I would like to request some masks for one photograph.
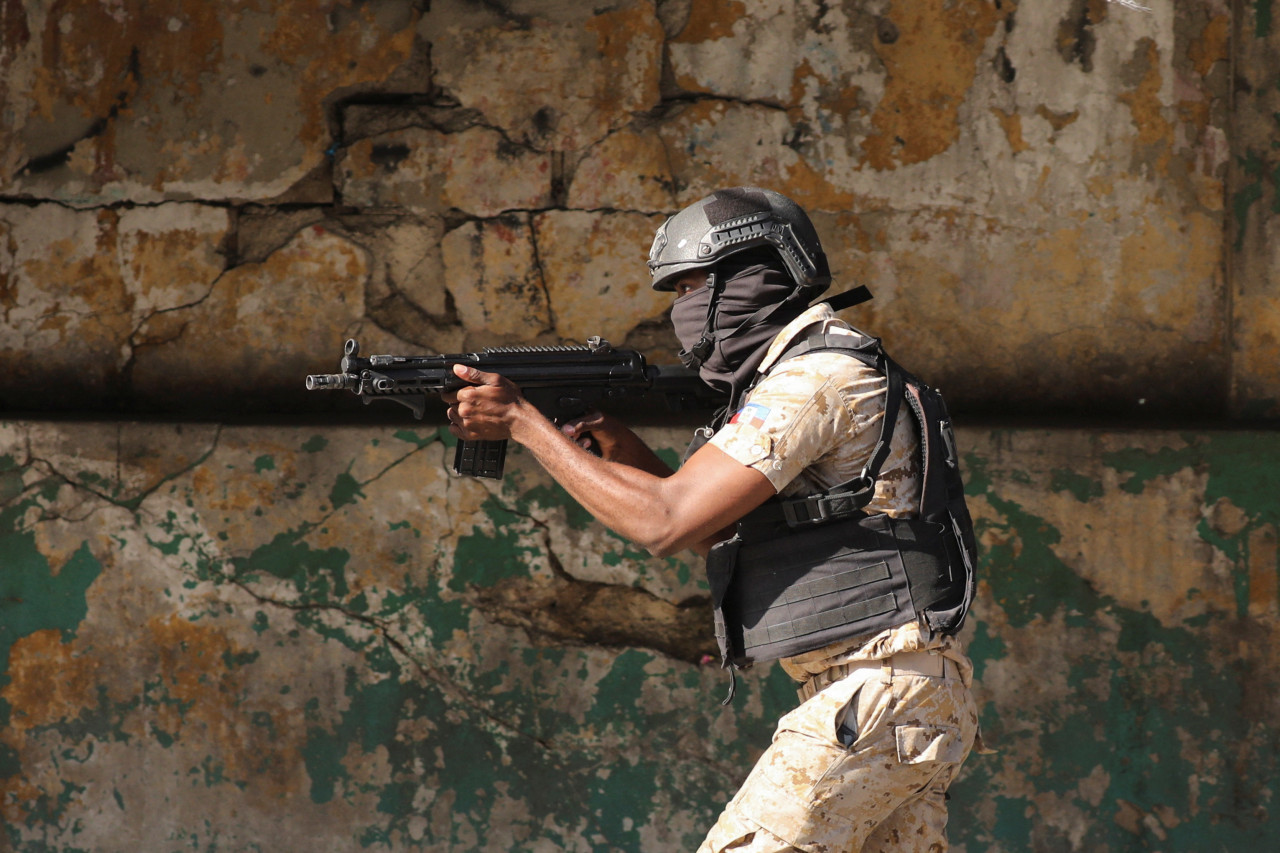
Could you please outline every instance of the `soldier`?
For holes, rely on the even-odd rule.
[[[556,428],[504,378],[460,365],[454,370],[473,385],[447,396],[452,434],[464,439],[512,439],[525,445],[553,477],[601,522],[660,557],[690,546],[706,554],[723,664],[731,669],[774,658],[799,684],[800,706],[781,718],[771,744],[708,835],[700,851],[933,851],[946,849],[946,790],[976,740],[977,716],[970,690],[972,667],[955,637],[973,596],[973,531],[963,500],[950,425],[939,396],[887,358],[877,341],[836,318],[833,310],[868,297],[864,289],[811,305],[830,283],[828,264],[808,215],[792,201],[768,189],[736,188],[717,192],[669,218],[656,235],[648,261],[655,289],[675,293],[671,317],[684,362],[730,396],[729,416],[700,431],[679,470],[672,472],[629,429],[599,413]],[[589,433],[603,455],[597,458],[579,445]]]

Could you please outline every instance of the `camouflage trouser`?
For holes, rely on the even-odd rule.
[[[700,853],[771,853],[798,850],[814,853],[942,851],[947,849],[945,792],[975,741],[978,715],[968,687],[956,674],[955,663],[948,661],[943,677],[910,674],[876,663],[849,666],[847,675],[827,685],[780,720],[774,739],[700,848]],[[921,652],[908,658],[920,661]]]

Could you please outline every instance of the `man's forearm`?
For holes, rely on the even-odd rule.
[[[663,493],[664,478],[672,472],[635,436],[634,441],[644,452],[629,443],[623,446],[615,461],[597,457],[586,451],[547,420],[535,412],[513,424],[512,439],[525,446],[551,476],[595,518],[617,533],[655,553],[668,553],[683,547],[668,496]]]
[[[561,429],[564,433],[585,447],[584,438],[588,436],[604,459],[642,470],[662,478],[672,475],[675,471],[655,453],[635,432],[610,416],[596,413],[591,416],[571,423]]]
[[[455,374],[473,384],[446,395],[452,435],[469,440],[499,440],[509,438],[527,447],[557,482],[600,522],[660,557],[704,542],[776,493],[768,478],[753,468],[743,465],[709,443],[669,476],[596,457],[578,445],[519,393],[518,387],[502,377],[455,364]]]

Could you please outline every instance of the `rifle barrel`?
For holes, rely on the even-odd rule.
[[[354,389],[358,383],[360,377],[350,373],[342,373],[340,374],[330,374],[308,375],[305,380],[305,386],[307,390],[341,390]]]

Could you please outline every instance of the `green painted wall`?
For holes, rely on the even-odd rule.
[[[735,706],[719,706],[728,681],[693,645],[668,655],[642,645],[611,647],[608,632],[573,640],[519,607],[519,598],[544,608],[549,590],[645,590],[672,604],[705,594],[693,556],[651,561],[590,521],[520,452],[502,483],[457,480],[445,471],[449,443],[424,428],[291,428],[11,422],[0,428],[0,790],[5,840],[17,850],[247,850],[324,844],[328,849],[447,850],[664,850],[692,848],[770,737],[772,721],[794,701],[786,678],[773,667],[748,676]],[[1266,433],[1213,433],[967,430],[960,435],[983,552],[980,598],[965,637],[977,666],[983,725],[994,755],[973,756],[952,793],[952,837],[957,850],[1267,850],[1280,836],[1269,814],[1276,768],[1277,604],[1280,437]],[[622,605],[612,619],[641,638],[642,610]],[[709,648],[709,615],[698,605],[671,622],[691,621]],[[679,430],[650,430],[654,443],[678,447]]]
[[[724,185],[764,183],[791,194],[813,214],[841,290],[867,283],[877,298],[848,315],[944,391],[962,424],[969,486],[983,546],[981,598],[967,630],[993,755],[973,758],[953,792],[953,841],[964,852],[1273,849],[1277,700],[1277,418],[1280,413],[1280,32],[1274,0],[734,0],[225,0],[0,0],[0,849],[116,851],[300,849],[662,851],[692,847],[764,744],[791,691],[776,670],[753,674],[734,707],[722,709],[699,564],[687,554],[656,561],[596,525],[520,453],[501,485],[454,479],[438,424],[302,390],[302,375],[332,369],[347,336],[371,351],[457,351],[489,345],[576,343],[595,333],[673,362],[666,297],[649,291],[643,256],[662,217]],[[653,428],[647,433],[674,460],[687,431]],[[1074,428],[1033,430],[1028,418],[1065,419]]]

